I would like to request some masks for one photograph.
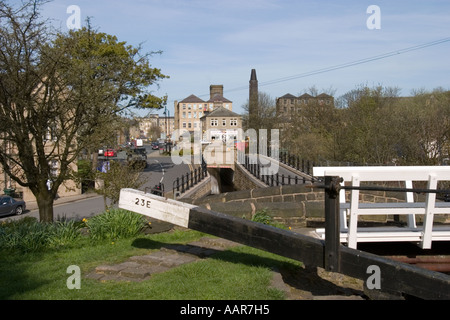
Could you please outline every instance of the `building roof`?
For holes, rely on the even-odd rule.
[[[217,94],[212,97],[212,98],[207,101],[209,103],[213,103],[217,101],[225,102],[230,103],[231,103],[233,102],[227,99],[221,95],[219,94]]]
[[[307,99],[314,98],[313,96],[307,93],[305,93],[301,95],[298,97],[301,99]]]
[[[287,94],[286,94],[279,98],[288,99],[296,99],[297,97],[289,93]]]
[[[321,94],[320,94],[315,98],[333,98],[333,97],[327,94],[323,93]]]
[[[186,98],[179,102],[182,103],[201,103],[205,102],[205,101],[192,94],[191,96],[190,94],[190,96]]]
[[[242,116],[225,108],[221,106],[217,108],[205,115],[200,118],[213,117],[240,117]]]

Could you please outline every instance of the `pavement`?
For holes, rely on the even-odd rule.
[[[80,201],[91,198],[95,198],[102,197],[102,196],[98,194],[93,192],[89,192],[89,193],[82,194],[64,197],[59,198],[54,200],[54,206]],[[38,206],[36,201],[28,201],[27,200],[26,205],[27,210],[32,211],[37,210]]]

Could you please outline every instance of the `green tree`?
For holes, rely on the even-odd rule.
[[[11,148],[0,148],[0,163],[6,173],[19,185],[30,188],[37,200],[41,221],[53,221],[53,202],[60,185],[71,178],[76,168],[73,164],[82,152],[111,134],[108,129],[120,115],[130,108],[162,108],[168,97],[157,97],[151,94],[150,87],[166,77],[159,69],[151,67],[149,59],[152,55],[143,53],[140,47],[136,48],[120,41],[114,36],[93,30],[89,23],[81,30],[55,34],[40,16],[40,10],[44,1],[38,0],[25,2],[15,7],[0,0],[0,124],[0,144]],[[51,188],[47,187],[47,180],[52,181]]]
[[[341,111],[341,116],[340,131],[335,134],[340,137],[336,140],[339,152],[339,160],[344,161],[348,161],[360,164],[384,164],[392,161],[395,157],[395,149],[396,139],[393,137],[392,116],[395,105],[398,100],[398,94],[399,90],[396,88],[385,88],[381,86],[370,88],[364,86],[349,92],[342,97],[344,107]]]
[[[106,210],[107,206],[106,198],[110,199],[113,205],[119,203],[120,191],[123,188],[139,189],[148,180],[142,173],[142,167],[134,165],[122,163],[115,161],[109,161],[106,172],[97,172],[97,178],[99,179],[101,186],[96,191],[103,196]]]

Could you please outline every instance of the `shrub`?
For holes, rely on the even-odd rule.
[[[23,252],[33,252],[45,249],[58,248],[75,245],[82,237],[81,229],[87,227],[89,237],[93,240],[112,240],[129,238],[138,235],[147,225],[146,219],[141,215],[123,210],[118,209],[114,209],[89,219],[83,219],[83,221],[67,220],[59,221],[52,223],[42,223],[34,218],[26,217],[19,220],[3,222],[0,225],[0,249],[13,250]]]
[[[0,226],[0,247],[6,249],[17,250],[23,252],[29,252],[38,251],[47,248],[58,247],[74,243],[81,235],[79,231],[82,226],[74,221],[61,221],[53,223],[41,223],[37,221],[37,219],[27,217],[16,221],[3,222]]]
[[[288,229],[286,226],[273,220],[273,216],[272,218],[268,213],[268,209],[264,209],[257,211],[251,220],[255,222],[256,222],[272,226],[283,229]]]
[[[129,238],[138,235],[143,229],[147,223],[143,215],[119,209],[112,209],[114,210],[109,210],[102,214],[88,219],[83,219],[83,220],[88,228],[90,238],[94,240],[100,240],[107,239],[111,240]]]

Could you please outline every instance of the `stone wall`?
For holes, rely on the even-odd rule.
[[[180,195],[182,196],[178,199],[178,200],[191,203],[192,202],[196,199],[202,198],[207,196],[210,195],[211,191],[211,177],[209,174],[208,176],[196,185],[188,190],[188,191]],[[175,198],[173,194],[167,192],[166,197]]]
[[[258,211],[264,210],[277,221],[282,222],[290,226],[306,226],[312,223],[316,220],[323,221],[324,211],[324,195],[323,190],[312,189],[302,185],[284,186],[257,188],[207,196],[199,199],[192,199],[190,203],[204,207],[211,210],[249,219]]]
[[[248,172],[243,166],[238,163],[236,163],[233,181],[234,187],[237,190],[246,190],[256,188],[264,188],[266,185],[261,181]]]

